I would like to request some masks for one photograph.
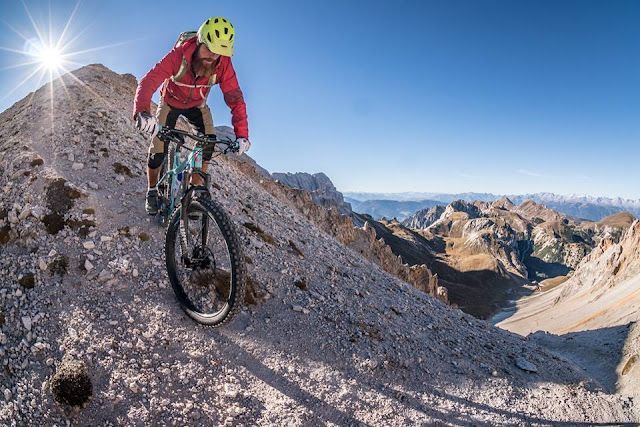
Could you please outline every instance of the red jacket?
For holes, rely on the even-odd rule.
[[[231,110],[233,127],[237,138],[248,138],[248,121],[243,94],[239,86],[230,57],[220,56],[218,63],[211,79],[198,78],[197,83],[191,67],[191,58],[197,46],[196,36],[173,49],[144,76],[137,86],[134,104],[134,116],[140,112],[150,112],[151,97],[162,83],[161,95],[169,106],[179,109],[187,109],[205,104],[211,85],[219,84],[224,96],[224,100]]]

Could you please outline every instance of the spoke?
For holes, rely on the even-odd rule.
[[[195,255],[197,249],[200,261],[208,260],[208,264],[187,268],[182,264],[176,266],[181,285],[187,297],[198,311],[210,314],[217,313],[224,309],[230,298],[231,282],[231,261],[220,230],[215,225],[215,221],[207,210],[196,209],[195,205],[193,210],[201,213],[202,217],[201,221],[189,221],[188,235],[192,238],[188,249],[188,255]],[[176,260],[181,260],[182,251],[179,244],[174,247],[174,255]],[[209,222],[209,231],[205,233],[205,226]],[[211,235],[216,233],[216,239]]]

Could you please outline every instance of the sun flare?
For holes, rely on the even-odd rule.
[[[29,31],[22,28],[14,28],[14,24],[7,22],[2,23],[22,40],[22,46],[0,46],[0,50],[4,51],[16,56],[16,61],[0,69],[23,69],[22,73],[23,77],[11,89],[0,95],[0,100],[4,100],[24,85],[28,84],[34,87],[29,98],[30,103],[43,81],[47,83],[49,95],[51,139],[54,135],[55,112],[54,101],[60,96],[69,96],[68,83],[73,82],[94,95],[97,102],[102,102],[101,98],[83,81],[69,70],[85,65],[82,59],[85,54],[133,42],[125,41],[99,46],[87,47],[79,50],[77,45],[82,42],[82,37],[88,27],[82,30],[76,30],[72,28],[74,19],[80,3],[78,0],[65,25],[57,25],[53,22],[50,10],[48,23],[36,22],[23,0],[24,11],[32,27]]]
[[[46,68],[53,71],[57,71],[63,64],[63,53],[59,50],[54,47],[44,47],[39,53],[38,58],[39,62]]]
[[[41,22],[37,24],[24,1],[23,4],[25,12],[33,28],[29,31],[12,27],[11,23],[4,22],[5,26],[21,39],[23,43],[20,50],[19,46],[12,47],[0,46],[0,50],[8,52],[17,56],[22,56],[23,60],[16,60],[14,63],[0,69],[25,68],[23,79],[10,90],[0,95],[0,99],[6,98],[21,87],[29,82],[37,89],[43,81],[48,81],[51,92],[51,98],[54,99],[54,86],[53,81],[64,75],[67,81],[72,80],[81,85],[88,90],[92,90],[86,84],[78,79],[70,70],[84,65],[83,55],[133,42],[132,40],[78,49],[77,44],[82,41],[82,36],[88,28],[77,30],[72,29],[74,19],[80,3],[78,0],[66,23],[62,25],[56,25],[49,16],[48,25]],[[66,84],[65,80],[59,80],[62,87],[66,92]]]

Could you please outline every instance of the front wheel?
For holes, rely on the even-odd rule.
[[[189,204],[186,224],[181,219],[180,205],[176,208],[170,219],[166,234],[165,251],[167,272],[174,292],[183,310],[194,320],[203,324],[217,326],[229,321],[240,309],[244,298],[247,279],[247,272],[242,247],[236,231],[227,214],[220,205],[206,195],[193,199]]]

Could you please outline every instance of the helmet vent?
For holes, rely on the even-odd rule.
[[[220,45],[221,47],[226,48],[228,47],[225,45]]]
[[[207,32],[207,39],[210,41],[208,42],[212,42],[212,40],[209,32]]]
[[[227,23],[226,22],[228,21],[224,18],[222,18],[223,22]]]
[[[215,18],[214,23],[218,23],[219,21],[219,19],[217,18]]]
[[[232,33],[229,38],[229,42],[230,41],[233,39],[234,35]]]
[[[205,24],[206,25],[208,25],[210,21],[210,19],[208,19]]]
[[[225,35],[228,34],[228,27],[225,27],[224,30]]]
[[[220,34],[218,30],[216,28],[215,33],[217,38],[221,37],[220,36]]]

